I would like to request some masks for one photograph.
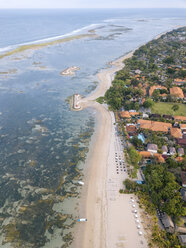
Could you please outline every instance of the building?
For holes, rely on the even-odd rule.
[[[155,153],[154,156],[158,162],[159,163],[165,163],[165,160],[161,154]]]
[[[145,113],[143,113],[143,118],[149,118],[149,115]]]
[[[174,116],[174,120],[177,121],[181,121],[186,122],[186,116]]]
[[[162,146],[162,153],[163,155],[167,155],[168,151],[168,149],[166,145]]]
[[[155,86],[151,86],[149,90],[149,96],[153,96],[152,95],[155,89],[156,90],[160,90],[164,89],[167,90],[167,88],[163,86],[159,85],[153,85]]]
[[[122,118],[130,119],[131,117],[128,111],[122,111],[121,110],[120,115]]]
[[[175,158],[176,162],[181,163],[183,161],[183,157],[178,156],[178,157]]]
[[[182,133],[181,129],[177,128],[172,128],[171,126],[170,131],[171,136],[174,136],[172,137],[179,139],[177,138],[182,138]]]
[[[141,70],[137,69],[135,70],[135,74],[141,74]]]
[[[149,117],[154,118],[161,118],[161,115],[159,114],[151,114],[151,116]]]
[[[184,149],[182,148],[178,148],[178,154],[179,156],[183,156],[184,154]]]
[[[186,187],[186,171],[182,171],[181,173],[181,177],[182,187]]]
[[[150,162],[151,164],[151,159],[155,159],[158,163],[165,163],[165,160],[161,154],[149,152],[150,151],[140,151],[139,154],[143,157],[141,158],[145,159],[145,163],[149,164]]]
[[[141,129],[146,129],[157,132],[164,132],[168,133],[168,132],[172,126],[172,124],[170,123],[161,122],[155,121],[145,120],[139,119],[137,122]]]
[[[179,145],[183,147],[186,147],[186,138],[181,138],[183,139],[177,139],[178,146]]]
[[[163,118],[167,120],[173,120],[173,117],[170,115],[163,115]]]
[[[180,128],[182,131],[186,131],[186,124],[180,124]]]
[[[169,150],[169,154],[173,156],[176,154],[176,150],[175,147],[170,147]]]
[[[126,118],[129,119],[134,116],[138,116],[139,114],[139,112],[135,112],[132,110],[128,111],[122,111],[121,110],[120,115],[122,118]]]
[[[75,94],[73,97],[73,108],[77,110],[79,110],[81,107],[79,103],[79,102],[81,98],[82,97],[78,94]]]
[[[174,96],[178,98],[182,98],[183,100],[184,96],[182,89],[179,87],[172,87],[174,88],[170,88],[170,95],[173,96]]]
[[[179,240],[181,244],[181,245],[185,247],[186,245],[186,235],[178,235]]]
[[[127,125],[126,128],[127,133],[131,136],[135,135],[137,131],[137,130],[136,126],[132,125]]]
[[[174,224],[170,216],[168,216],[165,212],[161,220],[163,225],[165,228],[167,232],[172,233],[173,233],[175,228],[174,229]]]
[[[186,77],[184,80],[177,78],[173,81],[173,85],[174,84],[178,86],[184,85],[186,82]]]
[[[151,153],[157,153],[158,149],[158,146],[155,144],[148,144],[147,147],[147,151]]]

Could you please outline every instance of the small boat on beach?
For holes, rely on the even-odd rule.
[[[86,222],[88,220],[85,218],[81,218],[76,221],[80,222]]]
[[[80,185],[84,185],[84,182],[80,181],[78,181],[79,186]]]

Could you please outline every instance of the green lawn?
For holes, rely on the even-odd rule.
[[[153,107],[151,109],[152,113],[163,114],[175,115],[179,115],[186,116],[186,105],[184,104],[178,104],[176,103],[179,107],[180,108],[176,111],[174,111],[173,112],[172,107],[175,103],[171,103],[157,102],[159,103],[155,103]]]

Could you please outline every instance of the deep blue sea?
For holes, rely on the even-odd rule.
[[[26,44],[39,44],[44,42],[82,34],[90,34],[93,30],[98,36],[75,40],[47,47],[37,50],[29,50],[9,56],[0,59],[0,230],[0,247],[21,247],[32,248],[43,247],[51,248],[71,247],[71,242],[73,238],[73,228],[78,216],[77,200],[79,196],[80,188],[77,182],[83,179],[83,171],[84,163],[89,146],[90,139],[94,131],[95,121],[95,113],[92,109],[76,112],[71,111],[68,100],[70,96],[77,92],[85,96],[95,89],[97,82],[96,74],[100,70],[107,67],[108,63],[151,40],[157,35],[181,25],[186,25],[186,10],[182,9],[94,9],[78,10],[73,9],[69,10],[0,10],[0,55]],[[73,76],[61,77],[60,72],[71,66],[76,66],[81,69]]]

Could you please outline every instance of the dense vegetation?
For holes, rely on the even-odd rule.
[[[186,75],[186,70],[184,70],[184,60],[186,53],[185,44],[182,38],[186,36],[184,32],[186,28],[181,28],[170,32],[156,40],[154,40],[141,47],[135,51],[133,56],[125,61],[125,67],[121,70],[117,72],[111,87],[106,93],[104,99],[112,110],[120,110],[123,106],[125,110],[134,109],[138,111],[141,105],[142,98],[147,97],[150,86],[155,84],[159,84],[166,87],[166,89],[158,89],[153,92],[152,99],[156,102],[160,101],[175,102],[182,102],[182,100],[174,97],[169,94],[169,91],[175,78],[185,79]],[[153,102],[148,99],[144,102],[144,107],[153,107]],[[181,85],[183,92],[186,92],[186,84]],[[166,99],[162,98],[162,94],[167,94]]]
[[[149,192],[154,206],[160,209],[165,212],[169,215],[178,218],[178,217],[186,215],[186,207],[181,197],[180,189],[181,187],[176,181],[174,174],[168,171],[165,165],[151,165],[146,167],[145,173],[146,183],[145,187]]]

